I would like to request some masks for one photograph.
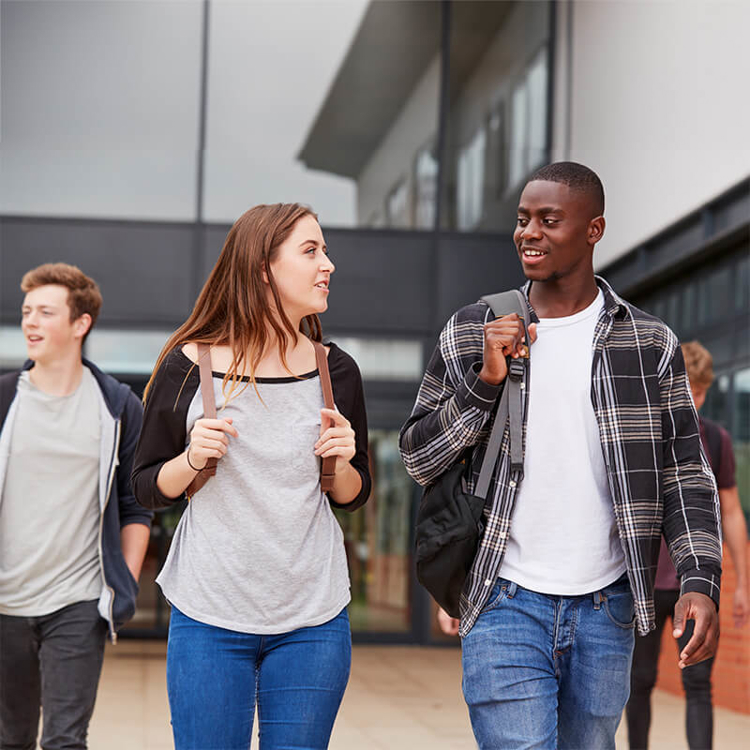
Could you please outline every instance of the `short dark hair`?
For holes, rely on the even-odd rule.
[[[595,172],[586,166],[573,162],[557,162],[541,167],[532,175],[529,181],[545,181],[562,183],[574,190],[587,193],[591,199],[597,216],[604,214],[605,202],[604,189],[601,180]]]

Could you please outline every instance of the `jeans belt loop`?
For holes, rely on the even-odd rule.
[[[513,598],[516,593],[517,589],[518,588],[516,583],[514,582],[509,582],[509,584],[507,592],[507,597],[509,598]]]
[[[604,599],[601,591],[597,591],[593,593],[594,609],[599,610]]]

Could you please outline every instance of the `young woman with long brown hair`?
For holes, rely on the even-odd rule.
[[[156,581],[172,606],[167,661],[167,682],[176,748],[249,749],[256,701],[258,707],[261,748],[326,748],[349,674],[351,639],[346,607],[350,599],[343,535],[330,506],[353,510],[365,503],[371,487],[367,454],[367,427],[361,378],[354,360],[333,344],[325,346],[336,409],[324,409],[315,348],[322,336],[317,314],[327,310],[332,265],[316,215],[300,204],[259,205],[246,212],[230,230],[221,254],[187,321],[168,340],[146,389],[144,423],[134,460],[133,483],[137,499],[148,508],[162,508],[179,501],[210,459],[219,459],[215,475],[193,494],[178,526],[165,564]],[[204,418],[198,371],[199,345],[207,344],[217,409],[216,419]],[[326,494],[321,488],[320,458],[336,457],[331,488]]]

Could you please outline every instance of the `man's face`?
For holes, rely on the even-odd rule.
[[[522,193],[519,204],[514,239],[525,274],[529,280],[542,282],[558,280],[577,270],[590,267],[594,244],[604,235],[604,217],[595,217],[591,199],[585,192],[573,190],[562,183],[536,180],[527,184]]]
[[[84,315],[71,322],[71,313],[68,301],[68,288],[58,285],[45,285],[27,292],[22,305],[22,330],[24,334],[29,358],[39,363],[46,364],[69,357],[72,353],[80,353],[83,338],[90,325],[89,315]]]

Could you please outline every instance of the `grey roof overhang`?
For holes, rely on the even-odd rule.
[[[439,49],[440,25],[440,3],[430,0],[402,2],[372,2],[367,9],[355,37],[309,132],[298,157],[307,167],[350,177],[356,177],[393,122],[405,101]]]
[[[404,0],[386,2],[377,0],[368,6],[360,26],[297,156],[307,167],[353,178],[357,177],[393,123],[417,83],[440,50],[441,20],[441,3],[436,0]],[[452,3],[452,40],[461,44],[452,44],[451,91],[455,94],[488,45],[514,3],[466,0]],[[438,115],[436,102],[435,122]]]

